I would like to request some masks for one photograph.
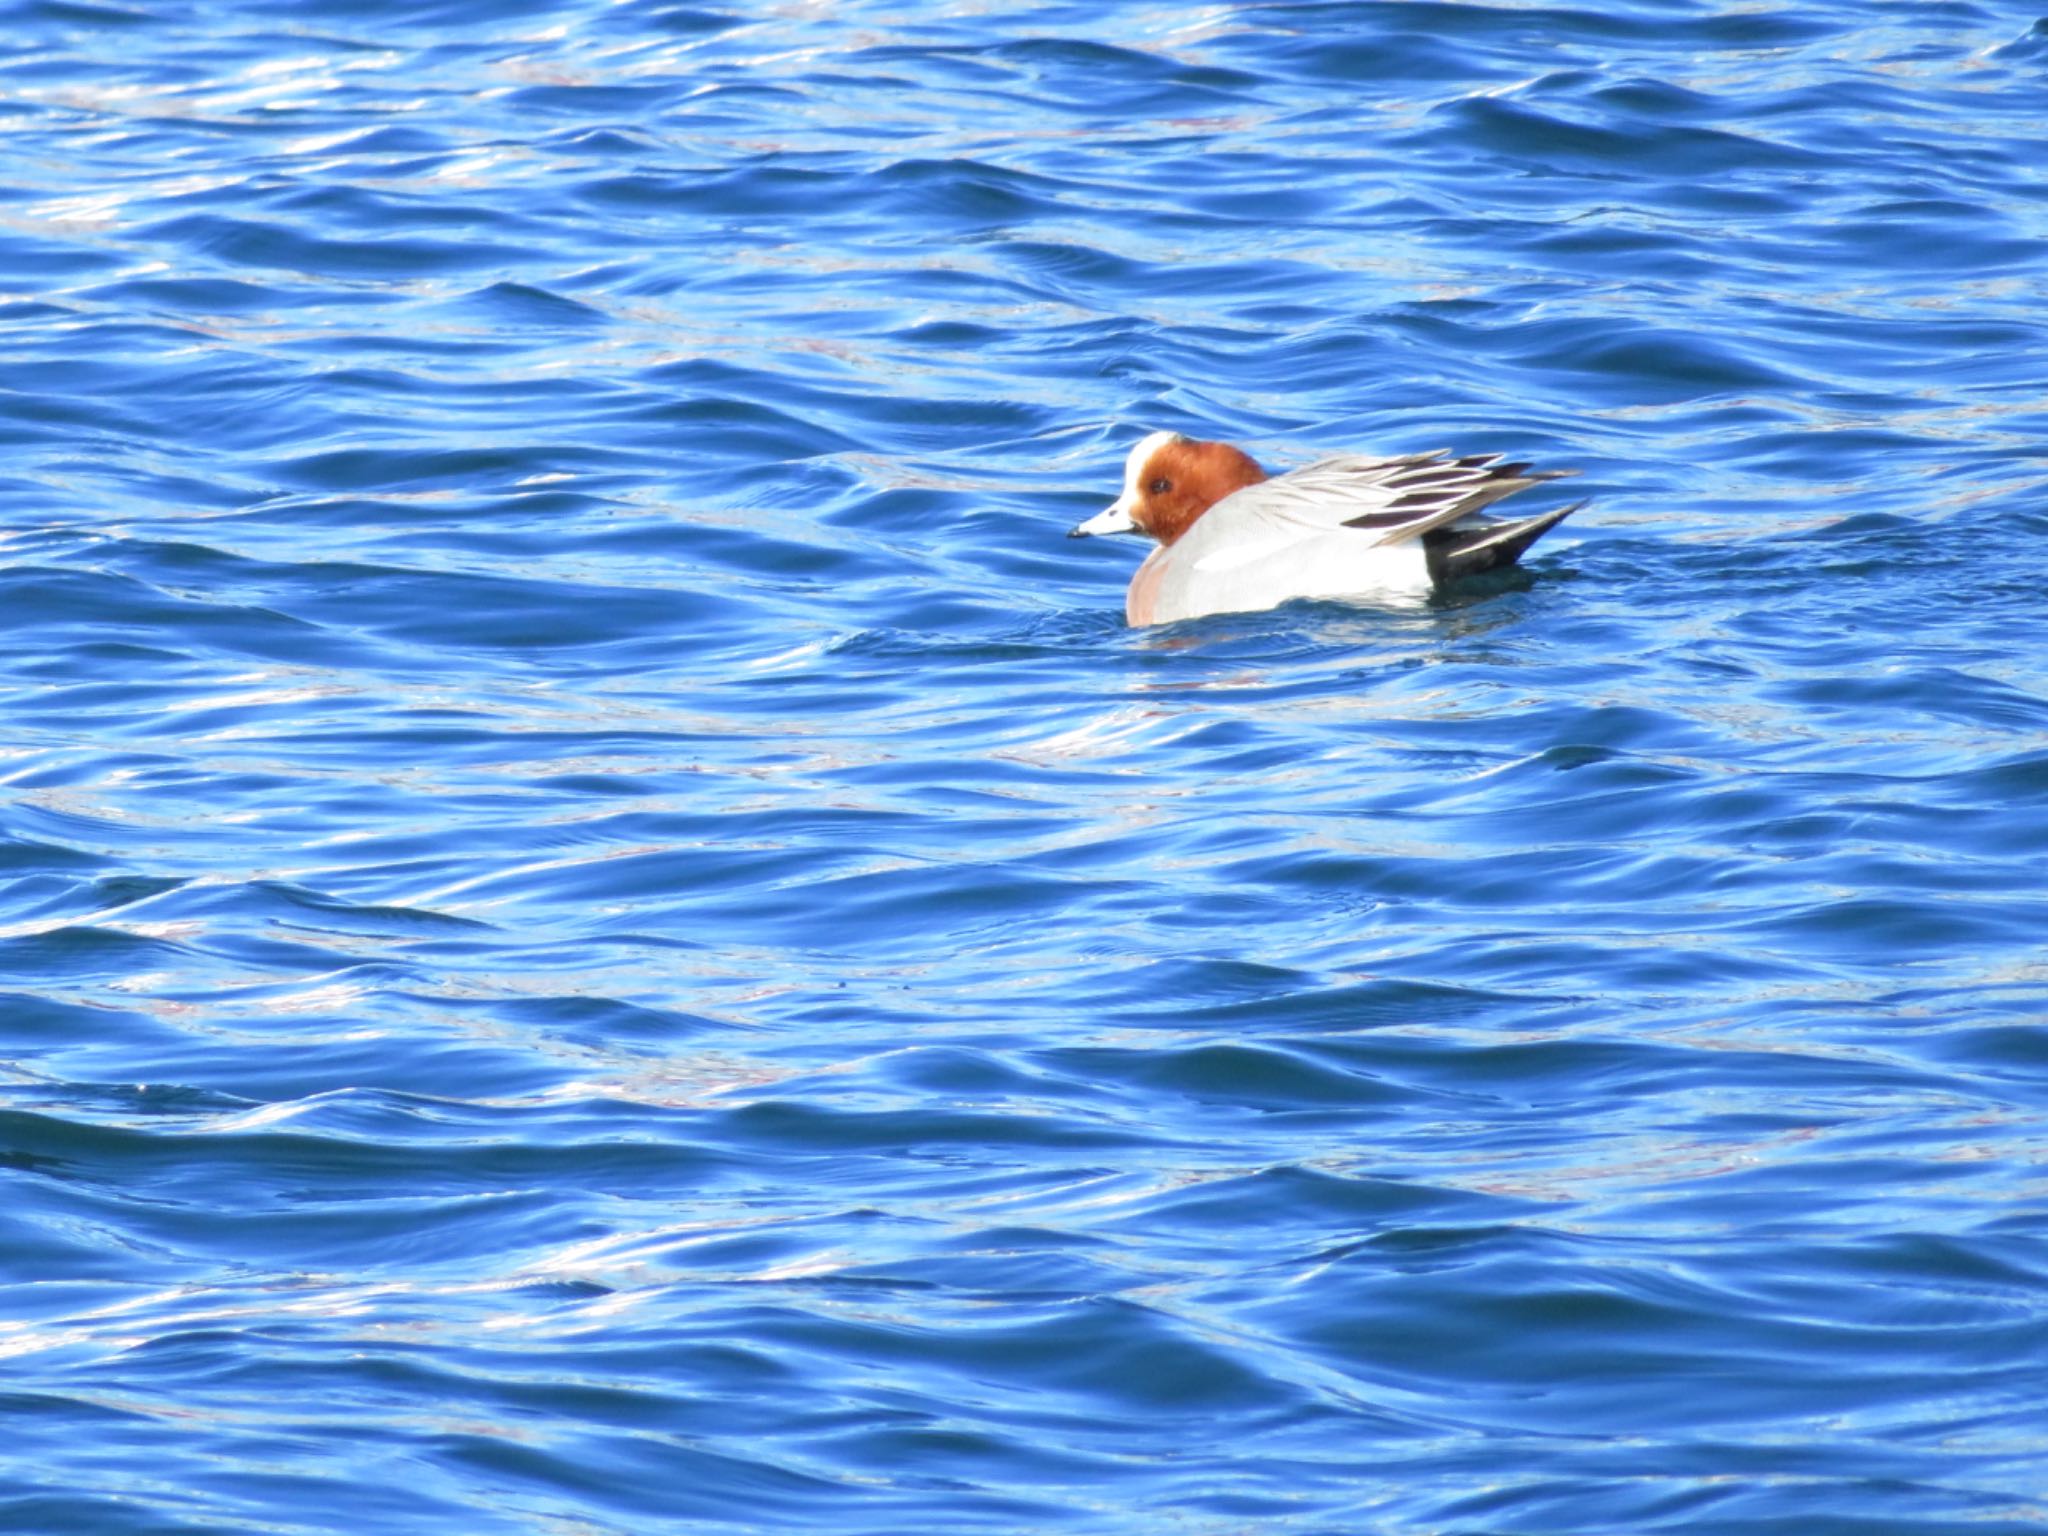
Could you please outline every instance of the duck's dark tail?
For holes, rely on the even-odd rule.
[[[1440,585],[1486,571],[1512,566],[1542,535],[1586,504],[1583,500],[1560,509],[1523,520],[1470,519],[1425,533],[1423,543],[1432,580]]]

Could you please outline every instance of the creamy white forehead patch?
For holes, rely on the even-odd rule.
[[[1148,435],[1135,445],[1127,458],[1124,487],[1124,499],[1126,506],[1137,499],[1140,478],[1153,453],[1167,444],[1181,440],[1181,434],[1169,431],[1159,431]]]

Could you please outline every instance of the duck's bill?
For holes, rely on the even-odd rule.
[[[1113,534],[1137,532],[1137,527],[1126,508],[1123,501],[1119,500],[1103,511],[1082,522],[1070,530],[1069,537],[1075,538]]]

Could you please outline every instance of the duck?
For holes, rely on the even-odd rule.
[[[1500,455],[1456,456],[1444,449],[1393,457],[1342,455],[1273,475],[1237,446],[1160,431],[1144,437],[1128,452],[1121,495],[1109,507],[1070,530],[1070,538],[1135,533],[1158,541],[1131,580],[1124,611],[1131,626],[1146,626],[1213,614],[1261,610],[1302,598],[1409,598],[1426,596],[1469,575],[1514,565],[1537,539],[1587,503],[1579,502],[1519,520],[1483,516],[1481,510],[1535,484],[1577,473],[1502,462]]]

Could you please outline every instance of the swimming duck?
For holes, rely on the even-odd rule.
[[[1539,482],[1575,473],[1500,462],[1499,455],[1454,457],[1442,451],[1387,458],[1340,455],[1274,477],[1235,446],[1157,431],[1137,443],[1126,460],[1123,492],[1109,508],[1071,529],[1071,538],[1135,531],[1159,540],[1131,581],[1125,607],[1131,625],[1148,625],[1214,613],[1263,609],[1294,598],[1422,595],[1461,577],[1512,564],[1540,537],[1585,502],[1517,521],[1481,516],[1481,509]]]

